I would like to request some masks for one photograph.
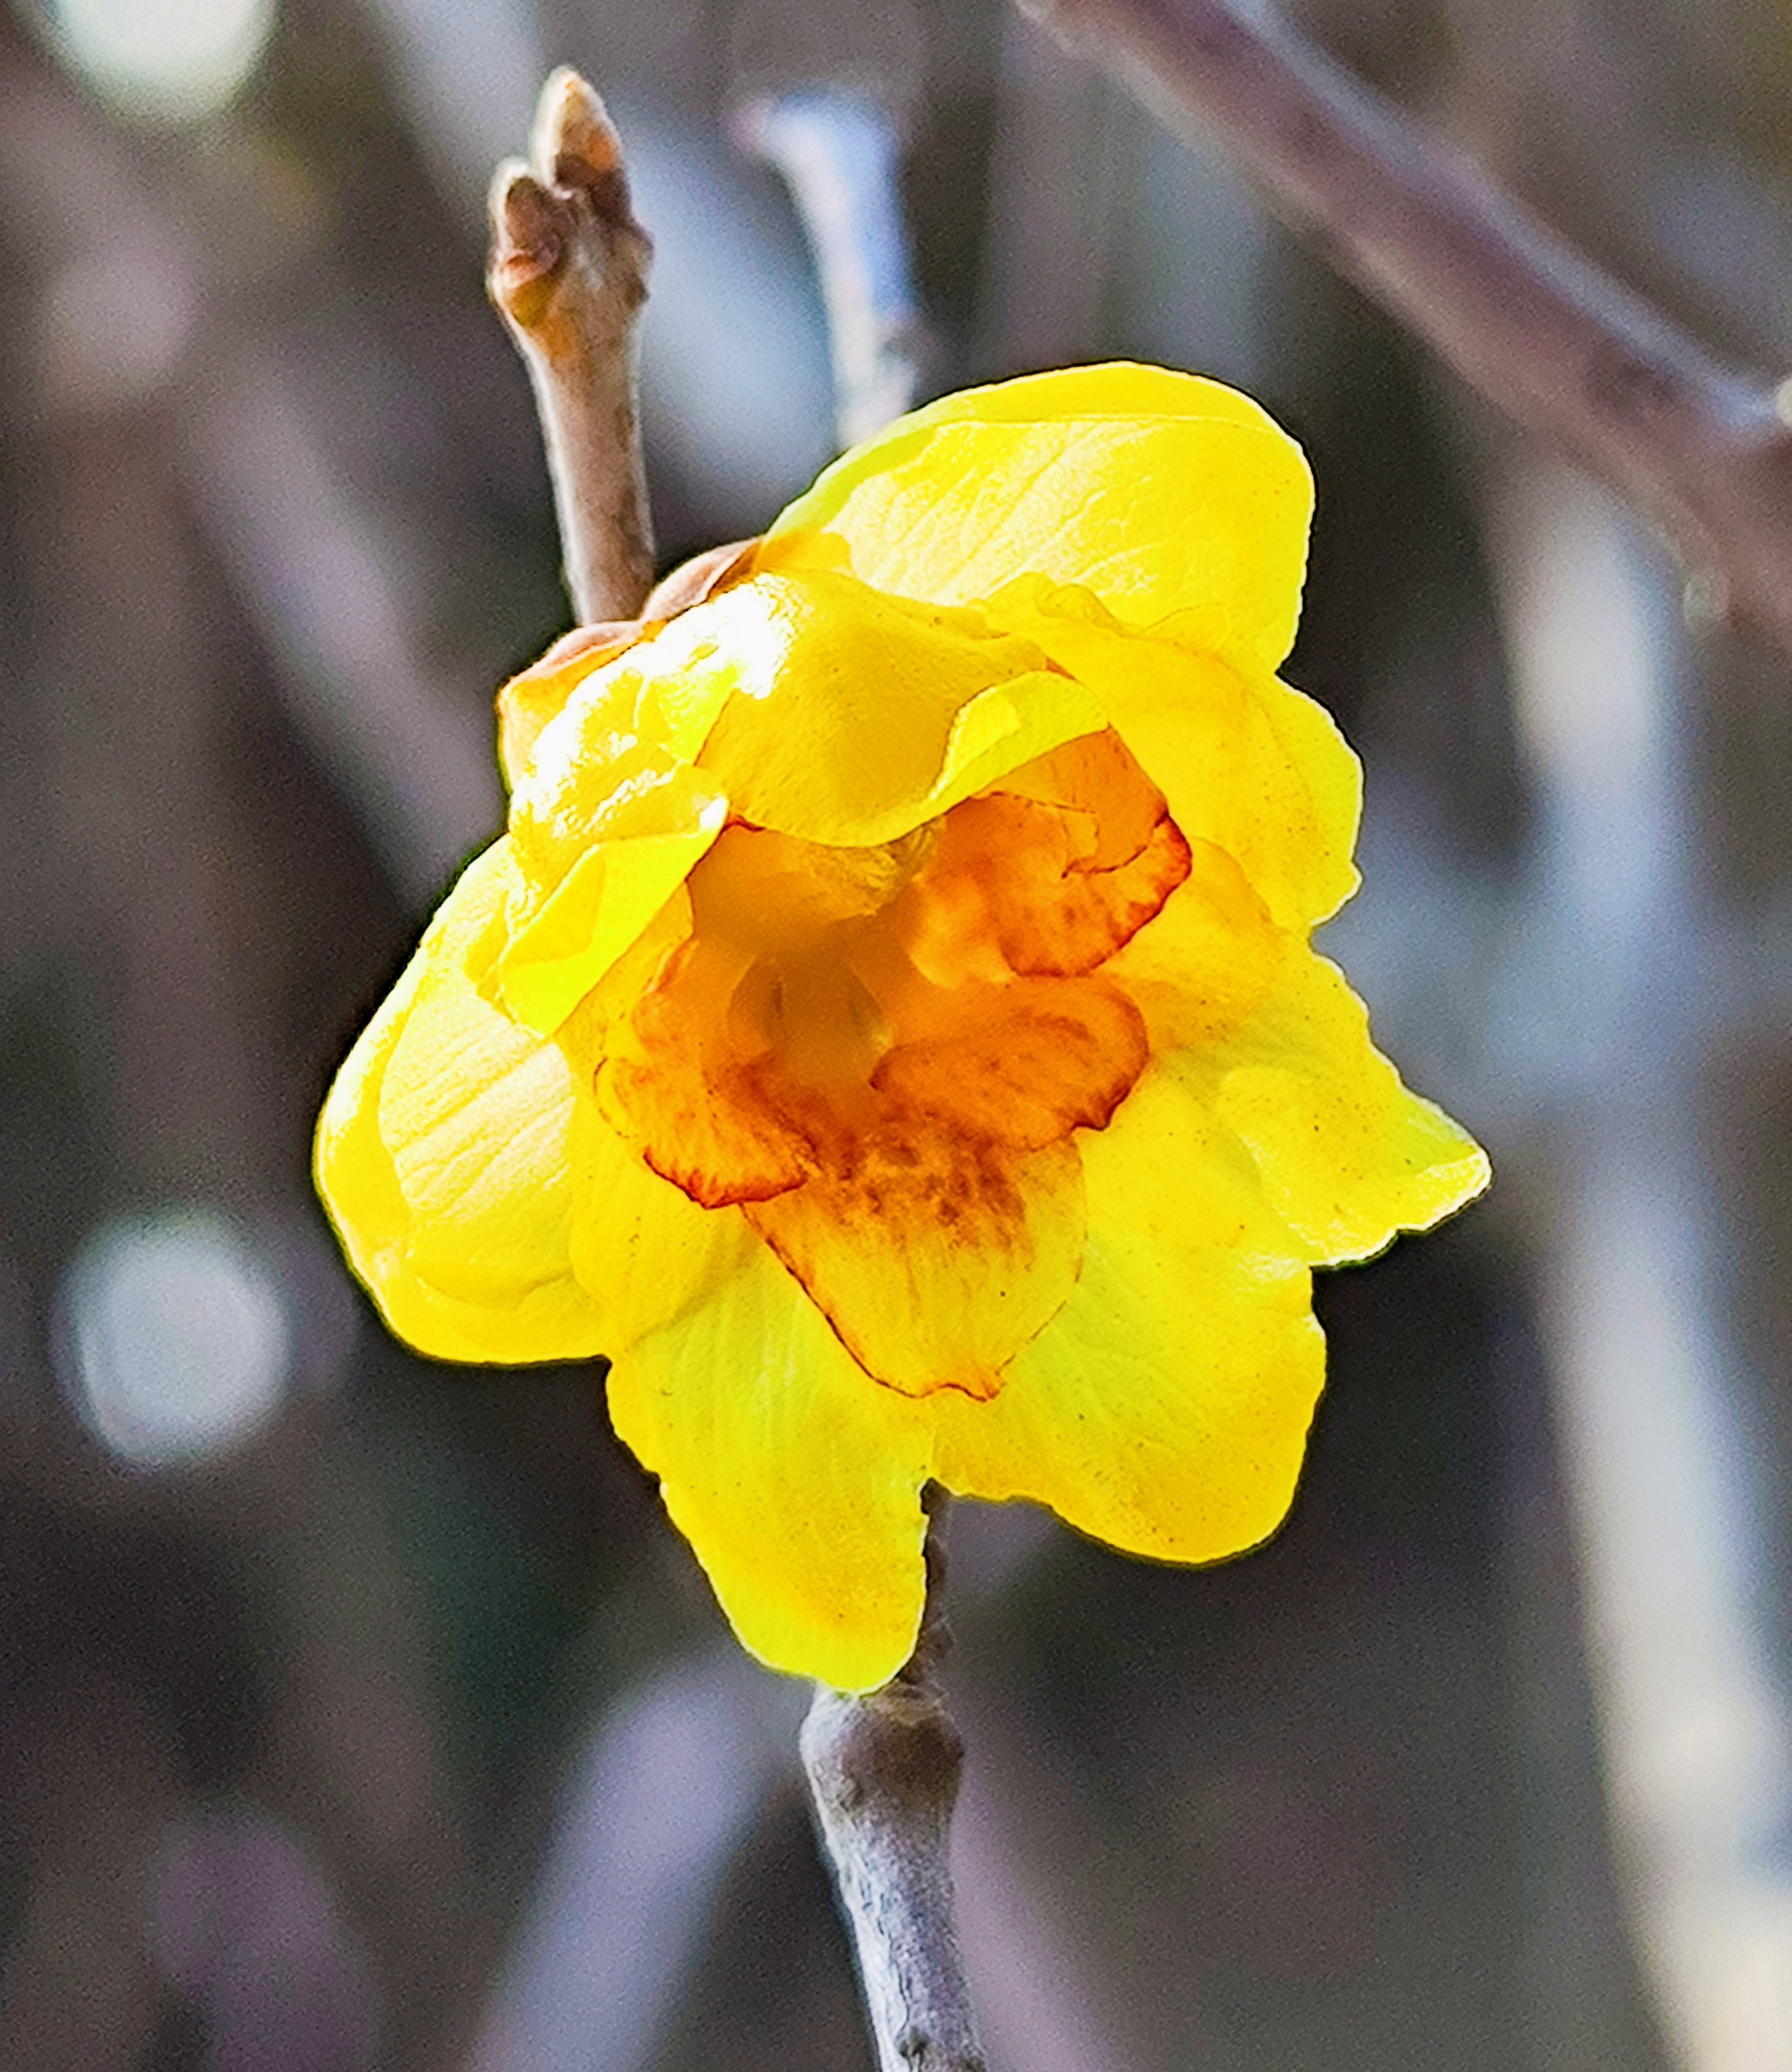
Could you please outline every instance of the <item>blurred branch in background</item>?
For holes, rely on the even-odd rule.
[[[1230,0],[1024,0],[1029,10],[1066,41],[1110,69],[1174,127],[1217,142],[1302,233],[1319,241],[1333,263],[1424,339],[1481,393],[1582,460],[1670,536],[1712,610],[1730,605],[1792,651],[1792,438],[1772,384],[1729,370],[1666,319],[1542,231],[1469,166],[1262,9]]]
[[[827,320],[834,380],[838,434],[842,447],[866,438],[916,402],[920,386],[920,323],[909,273],[898,188],[899,134],[894,117],[863,95],[822,82],[748,101],[736,114],[736,130],[745,146],[778,169],[792,191],[814,254]]]
[[[109,137],[71,92],[15,75],[0,80],[0,208],[10,212],[6,230],[51,281],[39,344],[51,408],[106,423],[124,410],[172,401],[175,446],[194,499],[277,660],[290,717],[354,804],[403,895],[421,903],[495,820],[499,800],[486,722],[474,697],[448,695],[418,657],[387,573],[398,556],[328,461],[309,413],[278,353]]]

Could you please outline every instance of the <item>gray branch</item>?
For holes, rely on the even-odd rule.
[[[499,166],[492,190],[492,245],[488,279],[492,296],[524,358],[535,394],[554,492],[568,590],[580,623],[632,619],[652,584],[653,543],[638,423],[636,329],[652,245],[632,213],[619,140],[599,97],[578,75],[563,68],[549,76],[539,101],[529,166],[513,160]]]
[[[801,1733],[801,1753],[841,1895],[853,1928],[880,2072],[984,2072],[959,1947],[947,1848],[964,1750],[937,1679],[937,1665],[948,1643],[940,1597],[943,1560],[935,1523],[930,1523],[927,1546],[929,1588],[921,1636],[911,1661],[887,1687],[861,1697],[819,1688]]]
[[[1650,306],[1545,232],[1463,160],[1250,0],[1023,0],[1058,37],[1109,69],[1173,129],[1217,147],[1347,277],[1422,338],[1482,395],[1568,450],[1667,535],[1716,605],[1727,603],[1792,650],[1792,432],[1778,413],[1773,384],[1728,368]]]

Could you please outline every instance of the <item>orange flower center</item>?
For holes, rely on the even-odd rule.
[[[866,849],[832,849],[738,823],[727,827],[690,876],[693,935],[665,964],[603,1069],[599,1093],[653,1168],[706,1207],[741,1203],[871,1373],[908,1389],[952,1385],[987,1394],[997,1384],[990,1349],[916,1368],[855,1327],[855,1298],[834,1285],[854,1248],[902,1256],[911,1274],[921,1251],[945,1248],[1007,1263],[1004,1285],[1062,1281],[1024,1340],[1064,1299],[1081,1254],[1080,1172],[1069,1145],[1075,1128],[1103,1127],[1145,1067],[1149,1044],[1139,1009],[1101,967],[1153,916],[1189,871],[1189,851],[1163,799],[1111,730],[1070,742],[898,841]],[[1074,1182],[1076,1241],[1065,1273],[1045,1256],[1069,1242],[1043,1231],[1041,1200]],[[1044,1284],[1009,1309],[1022,1320],[1047,1300]]]

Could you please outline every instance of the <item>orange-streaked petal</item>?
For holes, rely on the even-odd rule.
[[[1293,1239],[1268,1207],[1248,1157],[1172,1078],[1156,1068],[1143,1076],[1107,1130],[1081,1138],[1090,1222],[1081,1276],[1060,1314],[1015,1359],[1000,1394],[988,1404],[938,1397],[937,1475],[950,1489],[987,1498],[1026,1497],[1048,1505],[1076,1527],[1128,1552],[1179,1561],[1208,1561],[1240,1552],[1267,1537],[1286,1515],[1323,1377],[1324,1343],[1310,1309],[1310,1279]]]
[[[1142,1013],[1154,1052],[1211,1042],[1240,1026],[1260,1005],[1290,955],[1306,953],[1301,939],[1275,927],[1265,906],[1230,854],[1209,843],[1197,841],[1188,847],[1188,874],[1159,910],[1103,967],[1103,976],[1123,988]]]
[[[1372,1256],[1400,1231],[1425,1229],[1483,1190],[1491,1177],[1486,1154],[1443,1110],[1406,1088],[1392,1063],[1372,1046],[1366,1009],[1334,964],[1308,951],[1291,956],[1258,1009],[1227,1038],[1206,1050],[1176,1053],[1165,1062],[1201,1087],[1212,1087],[1217,1116],[1250,1149],[1271,1204],[1302,1240],[1314,1264],[1337,1264]]]
[[[615,1429],[645,1466],[659,1476],[669,1511],[694,1548],[743,1645],[768,1665],[849,1690],[870,1690],[889,1680],[912,1651],[925,1593],[920,1490],[931,1472],[931,1444],[925,1410],[868,1380],[778,1261],[750,1233],[745,1250],[728,1254],[734,1268],[705,1282],[699,1298],[617,1355],[608,1388]],[[685,1202],[689,1215],[740,1230],[739,1210],[701,1211]],[[646,1256],[645,1271],[660,1272],[663,1254]],[[676,1256],[665,1263],[674,1276],[683,1270]]]
[[[1085,1238],[1082,1182],[1075,1145],[1063,1141],[1023,1153],[938,1128],[910,1128],[864,1145],[850,1170],[826,1172],[801,1187],[748,1206],[743,1213],[805,1287],[861,1367],[892,1390],[915,1396],[947,1389],[986,1397],[1001,1388],[1006,1363],[1059,1311],[1074,1285]]]
[[[1143,1068],[1151,1051],[1147,1027],[1132,999],[1110,981],[1096,977],[1027,977],[1000,985],[967,984],[950,990],[920,990],[894,1043],[880,1061],[870,1080],[900,1128],[912,1117],[942,1126],[949,1136],[1022,1150],[1037,1149],[1069,1137],[1072,1128],[1102,1127]]]
[[[1125,631],[1091,599],[1070,589],[1020,588],[1007,601],[1006,616],[1097,695],[1114,730],[1168,802],[1172,816],[1189,841],[1210,841],[1234,856],[1280,927],[1308,927],[1332,915],[1360,882],[1352,857],[1361,813],[1361,764],[1323,707],[1263,670],[1242,670],[1171,641]]]

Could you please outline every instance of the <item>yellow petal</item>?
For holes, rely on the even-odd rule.
[[[502,1002],[520,1023],[544,1035],[556,1032],[579,1003],[641,937],[720,832],[727,816],[727,802],[684,771],[687,825],[676,831],[601,841],[583,853],[549,897],[513,933],[492,967]]]
[[[648,928],[715,839],[727,818],[728,802],[689,762],[728,694],[728,673],[693,660],[690,638],[669,628],[660,639],[643,643],[578,684],[559,713],[542,727],[513,796],[509,830],[521,878],[507,902],[505,940],[480,976],[513,1017],[539,1034],[551,1035]],[[676,682],[661,675],[667,661],[690,666]]]
[[[1365,1258],[1382,1248],[1399,1231],[1425,1229],[1484,1190],[1491,1177],[1486,1155],[1445,1113],[1405,1087],[1393,1065],[1371,1046],[1366,1010],[1335,965],[1308,951],[1291,956],[1259,1008],[1228,1038],[1207,1050],[1179,1053],[1167,1061],[1194,1084],[1212,1087],[1217,1116],[1247,1145],[1261,1172],[1267,1198],[1301,1239],[1315,1264]]]
[[[1231,855],[1208,841],[1190,843],[1188,874],[1159,911],[1104,966],[1104,976],[1123,988],[1143,1015],[1153,1052],[1209,1044],[1234,1030],[1254,1013],[1275,982],[1287,957],[1302,944],[1273,924],[1264,905]]]
[[[321,1116],[315,1158],[319,1186],[353,1264],[400,1337],[439,1359],[509,1362],[588,1356],[601,1348],[596,1311],[571,1274],[566,1241],[571,1198],[564,1145],[573,1102],[572,1083],[558,1052],[517,1029],[480,998],[465,971],[466,949],[486,929],[515,877],[507,845],[501,841],[470,865],[434,919],[414,958],[340,1073]]]
[[[867,846],[895,840],[1030,759],[1102,725],[1098,703],[1077,684],[1047,668],[1043,655],[1027,641],[991,632],[978,614],[941,612],[882,596],[847,576],[812,572],[800,577],[760,577],[693,610],[682,624],[699,623],[735,664],[734,689],[698,754],[698,767],[746,822],[825,845]]]
[[[611,1414],[618,1433],[661,1481],[669,1514],[693,1546],[742,1644],[771,1666],[852,1691],[886,1683],[912,1652],[925,1595],[921,1487],[931,1468],[925,1412],[871,1381],[847,1355],[812,1304],[756,1239],[703,1298],[617,1355],[608,1385]],[[744,1229],[739,1210],[694,1211],[727,1230]]]
[[[1156,1067],[1143,1076],[1106,1131],[1081,1136],[1090,1224],[1080,1280],[1059,1315],[1015,1359],[999,1396],[985,1404],[944,1396],[929,1401],[939,1421],[936,1474],[950,1489],[988,1498],[1025,1497],[1047,1504],[1073,1526],[1127,1551],[1177,1561],[1206,1561],[1242,1551],[1275,1530],[1291,1500],[1324,1370],[1323,1341],[1310,1309],[1310,1281],[1295,1241],[1267,1205],[1249,1160],[1172,1077]]]
[[[1064,1141],[1020,1152],[941,1131],[916,1131],[864,1155],[850,1174],[823,1175],[788,1192],[746,1206],[746,1219],[779,1254],[869,1375],[907,1396],[924,1396],[946,1388],[987,1397],[1001,1387],[1003,1371],[1018,1350],[1060,1310],[1075,1283],[1085,1238],[1081,1175],[1073,1145]]]
[[[578,628],[555,643],[533,665],[506,683],[497,694],[498,754],[506,785],[513,787],[525,775],[536,741],[544,727],[562,710],[581,682],[641,639],[644,629],[638,623],[610,623]]]
[[[1000,415],[1002,388],[972,393],[989,401],[976,418],[941,413],[898,421],[870,446],[847,455],[778,519],[758,553],[764,569],[830,565],[843,542],[854,575],[894,594],[951,605],[984,600],[1028,575],[1084,584],[1129,627],[1148,626],[1176,615],[1197,614],[1215,650],[1249,668],[1274,669],[1291,644],[1304,566],[1312,484],[1300,450],[1254,406],[1192,384],[1190,408],[1211,404],[1209,414],[1130,413],[1124,397],[1162,399],[1166,376],[1113,369],[1115,409],[1097,414],[1073,382],[1062,400],[1088,414],[1060,413],[1043,383],[1024,406],[1039,413],[1020,422]]]
[[[822,480],[901,434],[905,428],[951,421],[1036,422],[1064,417],[1221,417],[1279,432],[1273,417],[1249,396],[1213,379],[1145,364],[1120,361],[1038,372],[954,393],[929,403],[890,426],[832,465]]]
[[[1306,928],[1330,917],[1360,882],[1352,857],[1361,813],[1362,765],[1324,708],[1263,669],[1239,668],[1172,641],[1127,632],[1085,592],[1021,586],[992,607],[1096,694],[1110,724],[1164,796],[1185,837],[1212,842],[1234,857],[1279,927]]]

